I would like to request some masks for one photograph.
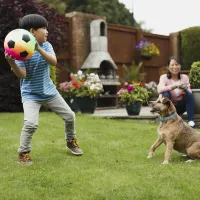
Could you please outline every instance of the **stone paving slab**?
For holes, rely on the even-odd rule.
[[[129,116],[127,113],[125,108],[117,108],[107,109],[97,108],[92,116],[103,117],[101,118],[119,119],[123,119],[140,120],[150,122],[158,122],[159,120],[159,116],[158,114],[154,114],[150,112],[151,108],[148,106],[143,106],[139,115],[133,116]],[[199,114],[195,114],[194,116],[196,124],[198,124],[200,127],[200,116]],[[184,114],[180,116],[187,122],[187,115],[185,112]]]
[[[107,109],[99,109],[97,108],[94,113],[93,116],[103,117],[104,118],[121,119],[145,120],[156,122],[159,117],[159,115],[158,114],[154,114],[150,112],[151,108],[147,106],[143,106],[139,115],[129,116],[125,108]]]

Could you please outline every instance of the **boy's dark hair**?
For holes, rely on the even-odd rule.
[[[42,16],[37,14],[30,14],[25,16],[19,20],[19,28],[20,28],[30,31],[31,27],[32,28],[36,30],[40,28],[45,27],[47,28],[48,27],[48,23],[46,19]]]
[[[168,63],[168,67],[170,64],[171,60],[176,60],[176,61],[179,65],[180,63],[177,57],[173,56],[171,56],[170,58],[169,56]],[[172,78],[171,72],[169,70],[167,73],[167,78],[170,79]],[[181,74],[179,71],[178,76],[179,81],[181,78]]]

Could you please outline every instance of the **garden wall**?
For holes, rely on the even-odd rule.
[[[169,56],[179,54],[176,50],[176,38],[173,33],[168,36],[161,35],[142,32],[143,30],[130,27],[119,25],[108,24],[108,30],[107,28],[108,36],[108,50],[111,56],[118,67],[117,73],[119,76],[123,76],[122,71],[122,64],[131,65],[133,60],[137,62],[143,61],[143,72],[147,73],[145,80],[146,82],[153,81],[158,82],[160,75],[167,64]],[[72,67],[75,73],[79,69],[89,54],[90,52],[90,25],[91,21],[104,17],[95,15],[76,12],[66,14],[66,17],[71,19],[72,35],[72,42],[71,59],[68,61]],[[155,43],[158,47],[160,51],[160,56],[154,57],[150,60],[142,60],[140,56],[136,50],[136,46],[139,41],[144,38],[148,41]],[[61,80],[66,79],[63,73],[58,76],[62,76]]]

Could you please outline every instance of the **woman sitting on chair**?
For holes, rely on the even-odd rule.
[[[191,127],[195,128],[194,117],[194,100],[190,86],[190,84],[188,76],[184,74],[181,74],[181,67],[180,63],[176,57],[174,56],[173,56],[169,58],[168,63],[168,70],[167,74],[164,74],[160,76],[160,78],[158,86],[158,92],[161,96],[169,98],[172,101],[176,108],[178,114],[183,114],[186,110],[187,112],[188,119],[188,123]]]

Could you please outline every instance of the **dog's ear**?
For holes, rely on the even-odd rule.
[[[161,103],[164,104],[170,105],[171,101],[166,97],[164,97],[160,99]]]

